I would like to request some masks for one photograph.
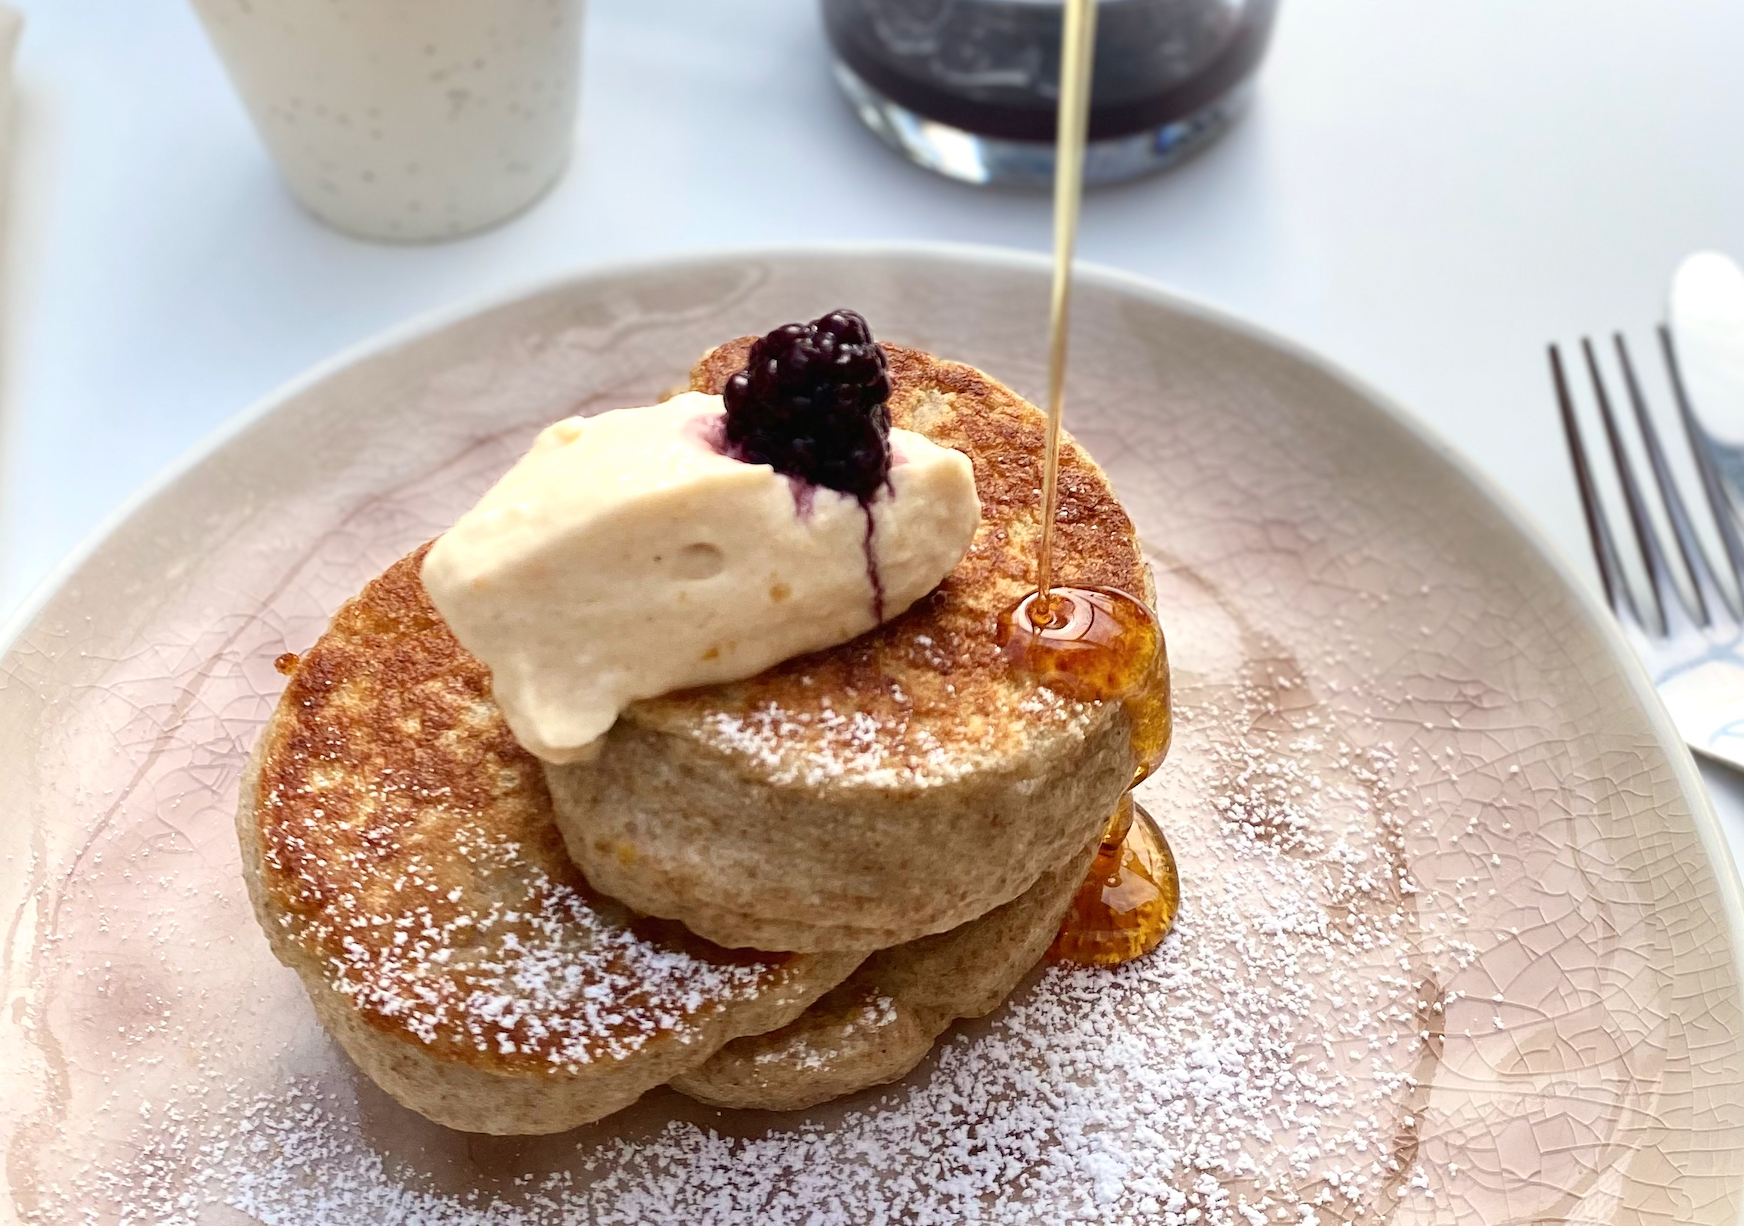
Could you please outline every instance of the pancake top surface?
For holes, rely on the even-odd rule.
[[[454,1058],[502,1071],[567,1068],[626,1058],[662,1035],[683,1039],[691,1021],[785,985],[794,956],[723,950],[667,923],[637,919],[590,890],[563,850],[539,764],[516,743],[489,695],[489,671],[458,644],[430,604],[419,579],[421,550],[397,563],[340,611],[330,629],[300,662],[262,745],[254,815],[262,841],[261,890],[281,932],[376,1028],[409,1036]]]
[[[999,616],[1035,586],[1046,418],[1038,409],[973,368],[888,343],[891,423],[963,452],[972,462],[983,518],[969,553],[933,593],[884,626],[841,646],[788,661],[745,681],[682,692],[634,704],[624,718],[654,730],[694,739],[780,785],[836,783],[903,788],[950,782],[974,770],[1019,760],[1052,734],[1089,723],[1093,707],[1065,701],[1009,667],[995,643]],[[1117,587],[1145,598],[1151,583],[1133,526],[1102,472],[1081,448],[1068,440],[1062,450],[1056,572],[1061,585]],[[754,337],[729,342],[705,355],[691,376],[692,389],[716,394],[744,364]]]

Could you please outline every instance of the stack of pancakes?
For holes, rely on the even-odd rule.
[[[975,369],[888,344],[891,419],[971,458],[984,517],[970,552],[933,593],[876,631],[737,683],[675,693],[629,707],[591,763],[550,767],[520,748],[492,700],[489,671],[457,642],[422,589],[420,549],[367,585],[298,664],[245,776],[237,819],[251,899],[277,957],[300,974],[320,1018],[357,1064],[398,1101],[451,1128],[501,1134],[560,1132],[618,1110],[661,1083],[717,1106],[797,1109],[903,1076],[955,1019],[991,1012],[1043,954],[1090,862],[1101,830],[1137,766],[1121,704],[1069,702],[1007,665],[994,640],[1000,615],[1033,587],[1045,419],[1039,411]],[[1070,442],[1063,448],[1058,536],[1064,583],[1151,592],[1131,523],[1095,463]],[[714,393],[745,363],[751,337],[709,352],[691,375],[693,389]]]

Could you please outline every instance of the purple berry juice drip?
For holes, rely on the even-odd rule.
[[[863,499],[861,503],[866,527],[863,546],[868,578],[873,590],[873,612],[876,625],[884,622],[885,594],[881,576],[876,560],[874,549],[875,522],[871,503]]]
[[[810,519],[814,509],[817,486],[801,478],[789,476],[788,481],[794,502],[796,514],[802,519]]]

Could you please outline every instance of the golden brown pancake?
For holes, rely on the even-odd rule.
[[[613,731],[597,771],[551,773],[569,808],[568,845],[586,865],[592,886],[566,857],[541,767],[515,743],[489,695],[489,672],[451,637],[417,580],[423,550],[399,562],[349,604],[298,666],[244,779],[238,822],[251,896],[277,956],[300,974],[319,1015],[364,1071],[403,1103],[453,1128],[504,1133],[558,1131],[609,1113],[669,1078],[708,1102],[771,1106],[806,1104],[902,1075],[952,1019],[991,1010],[1040,953],[1058,920],[1053,910],[1134,769],[1124,713],[1114,704],[1069,704],[1008,670],[993,644],[997,615],[1032,586],[1040,413],[974,370],[889,346],[893,421],[963,450],[973,460],[985,518],[974,548],[935,594],[880,631],[739,683],[637,703]],[[1093,462],[1069,444],[1062,478],[1062,582],[1150,591],[1131,526]],[[622,890],[630,904],[734,939],[835,952],[775,953],[722,949],[670,922],[641,918],[600,891]],[[711,392],[742,363],[748,339],[707,354],[693,381]],[[585,825],[602,817],[603,794],[623,808],[602,869]],[[693,905],[669,905],[672,892],[693,891]],[[884,949],[844,983],[871,948]]]
[[[1045,419],[1039,410],[977,370],[888,344],[891,421],[965,453],[972,462],[984,517],[973,546],[938,589],[900,617],[842,646],[788,661],[746,681],[678,693],[634,704],[619,718],[594,762],[546,769],[569,853],[595,887],[645,913],[671,918],[725,946],[813,951],[882,948],[950,930],[1015,898],[1094,839],[1137,768],[1127,715],[1118,703],[1070,703],[1008,664],[995,643],[999,616],[1034,586]],[[1131,522],[1095,462],[1068,439],[1062,453],[1058,531],[1061,584],[1114,587],[1148,598],[1152,584]],[[692,389],[714,393],[745,363],[751,337],[707,353],[692,375]]]
[[[859,955],[757,954],[716,948],[669,922],[640,919],[590,890],[560,849],[541,773],[510,735],[488,692],[488,674],[449,634],[416,580],[422,549],[367,586],[300,663],[250,763],[237,815],[250,894],[277,956],[300,974],[322,1020],[363,1070],[403,1103],[452,1128],[509,1134],[560,1131],[625,1105],[668,1072],[686,1093],[717,1105],[782,1109],[806,1106],[899,1077],[915,1065],[954,1018],[984,1014],[998,1005],[1044,950],[1083,871],[1083,856],[1045,876],[1015,901],[947,933],[880,952],[795,1018],[799,1006],[847,972]]]
[[[1067,863],[1048,872],[1018,898],[956,929],[874,953],[846,980],[781,1029],[733,1040],[700,1067],[674,1078],[672,1085],[687,1095],[715,1106],[785,1110],[801,1109],[904,1076],[917,1065],[954,1020],[986,1015],[999,1006],[1045,953],[1095,855],[1095,843]]]
[[[671,923],[641,920],[592,890],[564,853],[538,764],[513,739],[490,696],[488,671],[456,642],[429,602],[418,576],[422,549],[365,587],[300,663],[259,743],[240,794],[238,825],[250,895],[276,956],[299,973],[321,1019],[362,1069],[400,1102],[449,1127],[496,1134],[562,1131],[620,1109],[649,1089],[701,1063],[732,1038],[781,1027],[854,969],[861,955],[734,952],[710,945]]]

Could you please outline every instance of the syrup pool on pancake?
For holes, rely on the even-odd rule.
[[[1053,690],[1077,701],[1121,701],[1130,724],[1136,768],[1133,788],[1153,773],[1166,757],[1172,734],[1166,643],[1155,615],[1142,600],[1114,589],[1055,588],[1044,597],[1039,590],[1024,597],[1001,618],[997,637],[1008,659]],[[1048,955],[1052,958],[1108,967],[1144,955],[1159,944],[1172,924],[1180,899],[1178,874],[1168,842],[1148,812],[1135,804],[1129,789],[1110,818],[1095,859]]]

